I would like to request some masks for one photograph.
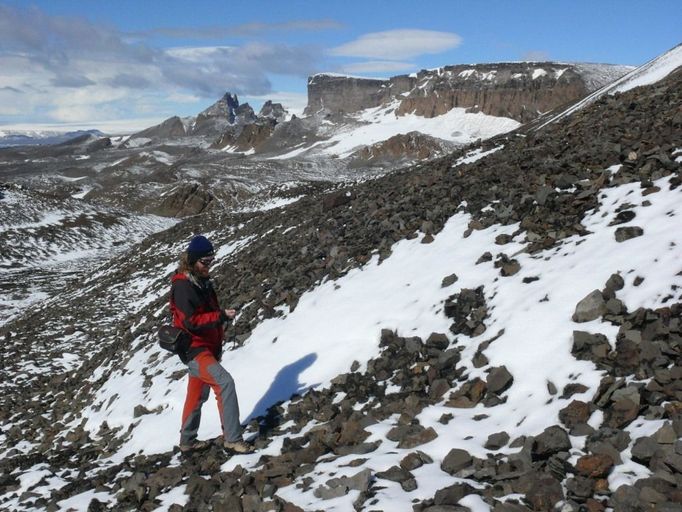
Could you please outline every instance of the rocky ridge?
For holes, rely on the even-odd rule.
[[[339,132],[367,123],[356,118],[360,112],[395,105],[394,112],[397,118],[409,114],[428,119],[443,115],[456,109],[524,122],[537,118],[541,114],[575,101],[630,71],[631,67],[610,65],[578,65],[546,62],[541,63],[504,63],[448,66],[434,70],[393,77],[388,80],[367,79],[326,74],[314,75],[308,81],[308,104],[304,112],[307,120],[302,123],[294,115],[290,121],[282,105],[266,102],[257,116],[248,104],[240,105],[236,95],[229,93],[194,118],[173,117],[156,126],[133,135],[125,142],[124,146],[133,147],[167,141],[185,144],[202,144],[213,148],[264,156],[278,149],[288,153],[301,147],[314,148],[317,141],[331,140],[329,123]],[[406,153],[397,155],[397,161],[417,155],[435,156],[430,142],[422,151],[406,148]],[[385,152],[384,161],[393,155],[382,148],[370,148],[376,141],[366,144],[371,153]],[[376,163],[376,158],[370,155],[367,163]],[[363,158],[364,153],[356,153],[355,160]],[[317,155],[313,150],[307,158]],[[276,143],[268,143],[274,137]],[[444,134],[441,138],[450,139]]]
[[[308,80],[308,102],[306,113],[311,114],[321,111],[332,113],[350,113],[391,103],[395,99],[399,100],[398,115],[410,113],[426,117],[438,116],[454,108],[465,108],[495,116],[506,117],[525,122],[557,107],[577,100],[589,93],[615,80],[633,69],[627,66],[566,64],[554,62],[521,62],[447,66],[433,70],[423,70],[414,74],[396,76],[386,80],[366,79],[326,74],[315,75]]]
[[[95,339],[101,347],[70,372],[31,377],[29,394],[13,393],[13,386],[28,386],[4,378],[3,411],[17,411],[3,418],[7,446],[23,439],[38,443],[29,453],[10,453],[4,457],[3,499],[27,507],[54,507],[57,501],[95,487],[117,496],[114,509],[151,509],[162,491],[184,484],[190,497],[189,508],[223,510],[298,510],[277,494],[290,486],[314,486],[313,494],[322,500],[353,494],[357,509],[371,509],[382,487],[393,481],[409,494],[420,483],[414,471],[435,461],[417,448],[433,440],[434,433],[420,424],[418,412],[444,398],[452,409],[481,404],[490,415],[514,386],[514,375],[502,367],[489,368],[487,379],[468,379],[462,354],[471,339],[487,334],[488,299],[485,288],[462,289],[444,304],[444,314],[452,320],[451,336],[439,332],[426,339],[405,338],[387,330],[381,334],[381,356],[335,380],[329,388],[310,391],[281,407],[274,407],[252,427],[258,447],[268,446],[278,430],[289,439],[278,456],[263,456],[254,469],[221,470],[225,456],[214,447],[204,456],[181,463],[170,455],[130,457],[117,466],[98,467],[97,458],[114,451],[126,435],[122,432],[89,432],[80,425],[77,412],[106,377],[99,375],[75,396],[73,385],[98,367],[119,369],[121,348],[141,348],[149,342],[158,311],[166,301],[161,291],[143,310],[134,310],[115,335],[88,323],[87,317],[112,309],[104,291],[133,273],[146,274],[172,266],[172,256],[190,233],[211,228],[224,244],[254,237],[226,265],[218,268],[218,281],[239,276],[220,299],[244,308],[236,330],[239,343],[265,318],[282,315],[282,305],[293,311],[301,294],[326,278],[336,279],[377,254],[388,261],[395,241],[416,236],[430,244],[454,213],[463,210],[473,216],[465,237],[492,226],[520,224],[518,231],[501,235],[491,253],[480,257],[480,265],[492,264],[503,279],[519,272],[518,260],[503,249],[512,239],[522,240],[527,253],[547,258],[569,238],[590,235],[581,221],[606,189],[634,182],[653,202],[662,185],[678,191],[681,167],[674,154],[682,137],[682,125],[676,120],[682,77],[679,72],[653,86],[602,99],[565,121],[528,136],[501,137],[483,144],[482,150],[505,147],[472,164],[456,164],[469,150],[374,181],[306,197],[277,212],[231,217],[215,212],[186,221],[112,263],[113,275],[102,270],[86,283],[85,295],[75,288],[66,291],[63,305],[53,304],[7,326],[4,332],[13,340],[1,362],[6,375],[16,373],[22,360],[38,360],[38,350],[28,344],[55,335],[70,321],[87,351]],[[558,423],[526,439],[513,439],[509,432],[499,432],[487,442],[488,457],[481,458],[456,448],[439,461],[442,472],[465,480],[444,487],[412,506],[418,510],[459,510],[468,496],[478,496],[493,510],[547,510],[559,503],[568,510],[590,509],[645,510],[650,504],[674,511],[679,499],[679,379],[680,297],[674,288],[665,309],[628,312],[625,304],[618,304],[619,281],[616,275],[587,301],[576,304],[575,321],[602,319],[619,327],[615,345],[585,331],[574,334],[574,354],[609,371],[595,395],[570,402]],[[398,465],[379,472],[361,468],[376,448],[363,432],[374,422],[388,420],[399,415],[386,438],[413,452]],[[33,490],[13,497],[19,481],[9,469],[29,469],[39,462],[69,483],[50,495]],[[650,467],[656,475],[610,491],[606,477],[633,440],[632,457]],[[356,453],[354,476],[318,482],[307,480],[321,459]],[[654,435],[628,440],[622,428],[646,416],[664,421]],[[488,367],[486,352],[499,332],[480,344],[470,363]],[[550,395],[571,396],[585,392],[577,381],[568,389],[549,389]],[[600,409],[606,421],[596,427],[587,424],[587,414]],[[36,329],[49,318],[54,328],[42,333]],[[71,317],[74,304],[85,309],[83,316]],[[585,437],[585,444],[574,446],[570,437]],[[302,431],[313,419],[322,425]],[[89,504],[94,509],[103,505],[94,497]],[[78,476],[87,471],[94,484]],[[649,383],[628,382],[629,375]],[[389,383],[400,391],[386,394]],[[138,258],[155,252],[154,260]],[[161,279],[150,289],[161,290]],[[509,453],[494,453],[504,445]],[[336,403],[338,391],[346,396]],[[130,260],[142,262],[132,269]],[[447,276],[452,285],[458,276]]]
[[[185,143],[197,144],[202,137],[214,142],[212,146],[219,149],[236,144],[238,148],[248,143],[247,150],[256,146],[263,140],[250,138],[246,135],[254,132],[257,127],[268,127],[272,129],[277,123],[286,120],[287,113],[281,104],[268,101],[263,105],[258,116],[248,103],[240,104],[237,95],[227,92],[222,98],[194,117],[182,118],[175,116],[168,119],[159,124],[132,135],[123,143],[123,147],[137,147],[163,141],[185,139]],[[239,139],[246,136],[246,141]],[[268,138],[261,135],[261,139]]]

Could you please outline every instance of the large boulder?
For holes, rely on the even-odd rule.
[[[546,459],[552,455],[561,452],[568,452],[571,448],[571,443],[567,432],[558,425],[548,427],[543,433],[535,437],[531,451],[532,458],[535,460],[542,459]]]
[[[572,318],[574,322],[586,322],[594,320],[602,316],[607,312],[606,303],[601,291],[597,290],[594,290],[580,301],[577,305]]]
[[[441,465],[442,470],[449,474],[454,475],[463,469],[467,468],[473,464],[473,458],[466,450],[454,448],[456,449],[451,449],[444,459]]]

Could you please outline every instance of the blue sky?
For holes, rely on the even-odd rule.
[[[297,109],[305,105],[306,77],[315,72],[336,72],[363,76],[386,77],[450,64],[526,60],[584,61],[639,65],[682,42],[682,2],[676,1],[428,1],[373,0],[319,1],[149,1],[0,1],[0,125],[62,124],[72,126],[101,126],[106,129],[123,131],[152,124],[171,115],[194,115],[229,90],[257,107],[268,97]]]

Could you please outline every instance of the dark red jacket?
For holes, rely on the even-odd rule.
[[[221,353],[224,330],[223,323],[227,319],[218,302],[217,296],[210,280],[190,279],[185,273],[176,273],[172,278],[172,282],[170,298],[170,308],[173,318],[173,325],[191,334],[191,348],[208,348],[216,357]]]

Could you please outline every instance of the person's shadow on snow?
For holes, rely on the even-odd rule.
[[[266,414],[268,408],[280,402],[288,400],[295,394],[300,394],[317,385],[304,385],[298,381],[301,373],[309,367],[316,361],[317,357],[316,353],[310,353],[297,361],[285,366],[278,372],[266,393],[262,396],[244,422],[247,423],[253,419]],[[271,425],[262,425],[267,429],[271,428]]]

